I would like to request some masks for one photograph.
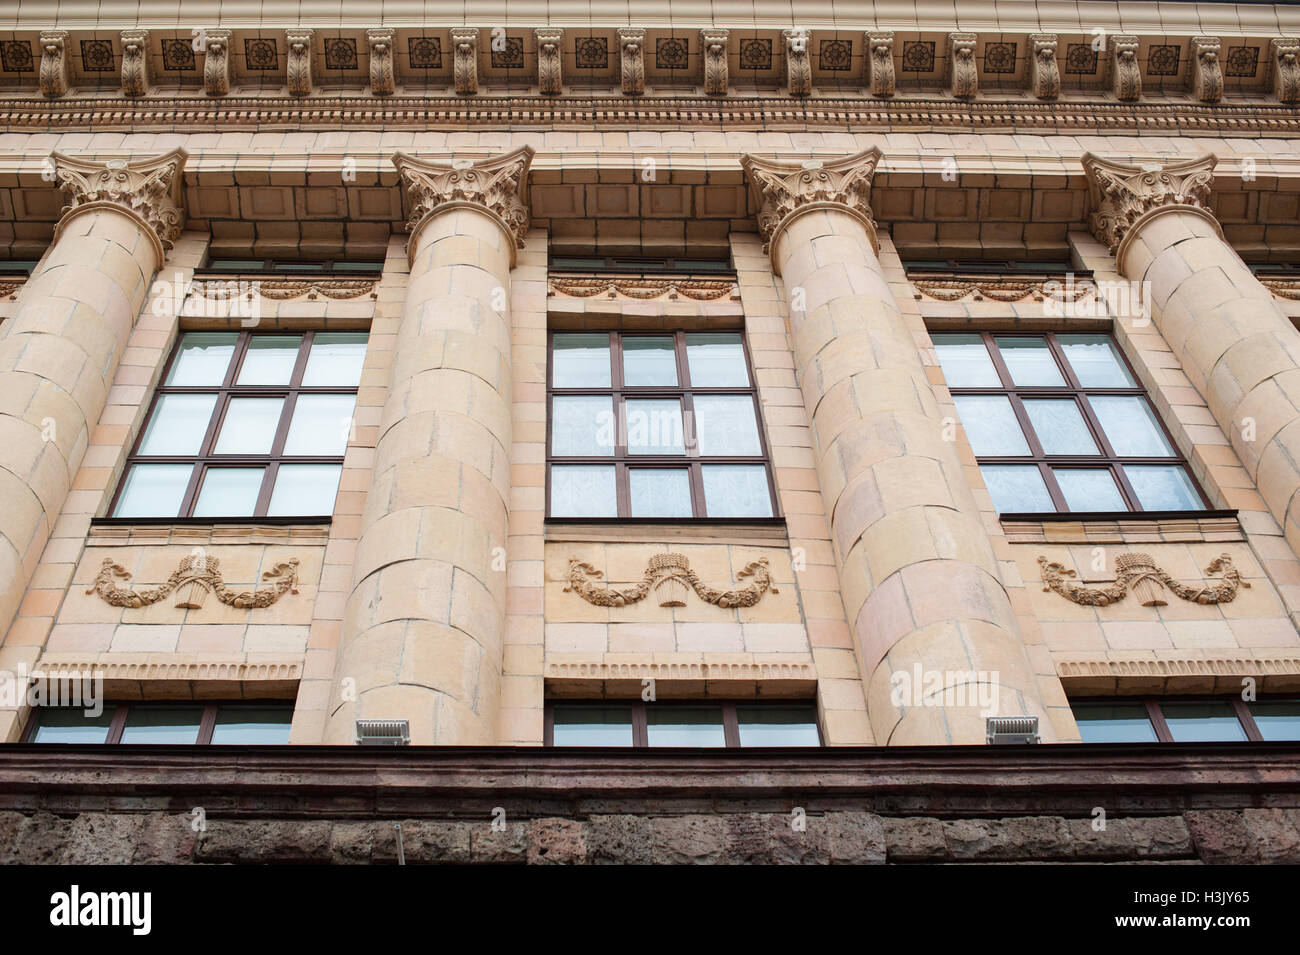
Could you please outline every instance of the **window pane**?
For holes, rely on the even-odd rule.
[[[808,706],[736,706],[741,746],[804,746],[813,747],[820,746],[820,739],[816,722],[815,708]]]
[[[1145,399],[1138,396],[1093,396],[1088,399],[1113,449],[1118,456],[1172,456],[1174,452]]]
[[[121,742],[125,744],[196,744],[203,711],[203,707],[153,707],[136,705],[128,712]]]
[[[1148,466],[1126,465],[1124,469],[1143,509],[1149,511],[1174,510],[1198,510],[1202,508],[1201,500],[1184,468],[1180,466],[1152,465]]]
[[[215,744],[266,745],[288,743],[293,709],[285,706],[220,706],[218,711],[211,742]]]
[[[611,387],[611,364],[609,348],[609,336],[605,334],[590,334],[558,333],[553,336],[553,386],[558,388],[575,387]]]
[[[222,468],[208,468],[205,474],[193,511],[194,517],[229,517],[250,516],[254,514],[263,478],[264,468]]]
[[[271,452],[284,401],[284,398],[231,398],[214,449],[214,454],[241,454],[264,455]]]
[[[346,452],[356,395],[298,395],[284,448],[284,455],[342,456]]]
[[[758,456],[762,454],[753,397],[747,395],[697,395],[694,399],[695,424],[699,455]]]
[[[193,464],[160,464],[156,465],[135,465],[131,467],[125,482],[114,513],[118,517],[174,517],[178,515],[188,483],[193,473]]]
[[[1075,704],[1073,710],[1083,742],[1157,742],[1158,738],[1143,704]]]
[[[615,486],[615,471],[613,467],[596,465],[587,466],[555,465],[551,471],[551,513],[553,517],[617,517],[617,500]]]
[[[302,340],[301,336],[270,336],[256,335],[251,337],[236,382],[240,385],[286,385],[290,383]]]
[[[1001,383],[982,336],[975,334],[936,334],[932,338],[948,388],[965,387],[999,387]]]
[[[761,465],[704,465],[702,469],[706,514],[710,517],[772,517],[771,496],[765,467]]]
[[[690,379],[693,387],[748,387],[750,382],[740,333],[690,333],[685,336]]]
[[[1098,334],[1072,334],[1056,336],[1069,363],[1081,385],[1086,388],[1131,387],[1135,384],[1120,357],[1114,343],[1108,335]]]
[[[1047,490],[1038,468],[1034,466],[1008,465],[981,465],[980,470],[995,507],[1000,513],[1032,513],[1055,512],[1056,508]]]
[[[1046,455],[1083,455],[1098,454],[1099,450],[1088,429],[1078,405],[1073,399],[1025,399],[1022,403]]]
[[[38,723],[31,742],[42,743],[105,743],[116,711],[115,707],[105,706],[99,716],[89,716],[84,709],[75,707],[41,708],[38,713]]]
[[[954,401],[973,451],[978,456],[1007,456],[1028,455],[1030,451],[1018,421],[1007,397],[1000,395],[963,395],[954,397]]]
[[[721,708],[717,707],[673,707],[647,707],[648,745],[654,747],[726,747]]]
[[[599,707],[554,705],[553,710],[553,745],[558,746],[620,746],[629,747],[633,745],[633,732],[630,706],[618,705]]]
[[[634,468],[629,470],[631,517],[688,517],[693,516],[689,472],[685,469]]]
[[[217,394],[164,394],[159,397],[139,448],[139,455],[177,456],[198,454],[212,416],[212,411],[217,398]]]
[[[1229,703],[1225,702],[1209,703],[1164,703],[1160,705],[1174,741],[1179,742],[1237,741],[1247,738],[1244,730]]]
[[[314,337],[304,372],[302,384],[309,387],[333,386],[338,387],[359,385],[368,341],[368,333],[362,332],[330,333],[317,332]]]
[[[239,333],[186,333],[182,338],[179,350],[165,384],[181,386],[202,386],[222,384],[234,352]]]
[[[1019,386],[1051,386],[1064,384],[1064,379],[1044,338],[1026,338],[997,336],[995,341],[1011,376],[1013,383]]]
[[[342,468],[341,465],[321,464],[282,464],[279,468],[267,512],[269,516],[317,516],[332,515]]]
[[[555,396],[553,400],[552,423],[552,454],[559,456],[610,456],[614,454],[615,434],[612,397],[606,396]]]
[[[1257,701],[1248,704],[1261,735],[1266,740],[1300,740],[1300,700],[1279,700],[1277,701]]]
[[[680,400],[675,399],[628,399],[625,403],[627,419],[628,454],[685,455],[685,441]]]
[[[1070,511],[1080,512],[1095,511],[1124,511],[1129,510],[1109,469],[1058,468],[1053,471]]]
[[[629,386],[676,386],[678,382],[674,341],[672,337],[636,337],[623,337],[622,344],[624,371],[624,385]]]

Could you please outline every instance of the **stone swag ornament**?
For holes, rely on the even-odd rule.
[[[693,589],[701,600],[724,609],[755,606],[767,592],[778,593],[778,589],[772,580],[767,559],[763,558],[749,563],[737,576],[754,580],[748,586],[732,590],[719,590],[705,585],[690,567],[688,558],[682,554],[668,553],[651,556],[641,582],[628,589],[616,589],[598,581],[605,575],[588,563],[571,557],[564,592],[573,592],[592,605],[606,607],[621,607],[640,602],[652,593],[661,607],[685,607],[688,591]]]
[[[1052,591],[1081,606],[1106,606],[1121,601],[1132,591],[1143,606],[1156,607],[1168,605],[1162,594],[1167,591],[1186,601],[1204,605],[1227,603],[1235,600],[1239,587],[1250,588],[1250,583],[1242,580],[1229,555],[1225,553],[1210,563],[1206,570],[1207,575],[1221,574],[1220,582],[1199,586],[1182,584],[1157,565],[1148,553],[1123,553],[1115,558],[1116,581],[1102,587],[1088,587],[1074,581],[1076,572],[1043,556],[1038,557],[1045,592]]]
[[[200,609],[210,593],[222,603],[240,609],[264,608],[273,604],[286,592],[296,593],[298,558],[279,563],[262,575],[262,580],[273,582],[269,589],[238,592],[227,587],[222,577],[218,558],[199,553],[192,553],[183,557],[178,567],[163,585],[139,591],[115,586],[115,577],[126,581],[132,575],[110,557],[105,557],[100,570],[87,594],[96,593],[107,603],[115,607],[140,608],[159,602],[174,592],[178,598],[174,606],[183,609]]]

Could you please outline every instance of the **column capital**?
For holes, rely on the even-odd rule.
[[[62,190],[66,201],[56,232],[56,238],[69,221],[84,213],[98,208],[113,207],[136,218],[153,241],[159,268],[163,263],[165,253],[180,235],[185,219],[182,191],[182,172],[188,153],[179,148],[162,156],[139,160],[113,159],[105,161],[84,160],[55,152],[49,157],[54,167],[56,181]]]
[[[1091,212],[1089,226],[1095,237],[1112,252],[1120,264],[1128,241],[1145,222],[1158,215],[1177,210],[1194,211],[1213,223],[1221,233],[1221,229],[1210,208],[1213,171],[1218,159],[1213,155],[1163,164],[1151,163],[1137,165],[1106,160],[1086,152],[1081,160],[1087,176]]]
[[[802,162],[779,161],[746,154],[741,159],[756,206],[758,227],[764,241],[764,249],[774,256],[777,240],[793,219],[804,213],[821,209],[834,209],[851,215],[862,223],[875,250],[879,249],[876,226],[870,207],[870,189],[875,170],[883,153],[875,146],[868,150],[833,161],[813,159]]]
[[[530,220],[529,211],[525,199],[526,181],[534,150],[526,145],[508,153],[476,161],[464,159],[448,163],[435,163],[398,151],[392,159],[406,188],[410,209],[407,221],[409,255],[414,253],[419,232],[434,215],[450,209],[472,207],[486,214],[496,221],[508,238],[513,266],[517,249],[523,247]]]

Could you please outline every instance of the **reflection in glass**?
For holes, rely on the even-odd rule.
[[[236,382],[240,385],[260,386],[285,385],[290,383],[302,340],[300,336],[273,336],[255,335],[250,337],[245,355]]]
[[[1045,339],[999,336],[995,336],[996,343],[1014,384],[1018,386],[1052,386],[1064,384],[1064,379]]]
[[[1008,397],[1001,395],[960,395],[953,398],[972,449],[977,456],[1011,456],[1028,455],[1030,451]]]
[[[351,429],[355,398],[354,394],[332,395],[298,395],[283,451],[285,455],[341,456],[345,453]]]
[[[739,727],[740,745],[744,747],[763,746],[818,747],[820,743],[815,708],[810,706],[753,706],[737,705],[737,716]]]
[[[31,739],[34,743],[79,743],[102,744],[106,741],[116,709],[112,706],[105,706],[99,716],[90,716],[83,708],[69,707],[48,707],[39,710],[38,724]]]
[[[680,455],[685,454],[685,440],[680,400],[676,399],[628,399],[625,403],[628,454]]]
[[[1084,388],[1095,388],[1132,387],[1134,383],[1109,335],[1103,334],[1059,334],[1057,339],[1075,375]]]
[[[559,456],[613,456],[615,449],[615,433],[612,397],[607,396],[555,396],[553,400],[552,421],[552,454]]]
[[[1300,700],[1266,700],[1252,702],[1248,704],[1263,740],[1300,740]]]
[[[332,515],[342,468],[336,464],[280,464],[267,512],[268,516],[317,516]]]
[[[697,395],[694,399],[695,423],[699,446],[698,453],[705,456],[757,456],[762,454],[753,399],[748,395]]]
[[[723,332],[719,333],[689,333],[685,336],[690,379],[692,387],[748,387],[750,382],[740,333]]]
[[[644,468],[631,468],[629,473],[631,517],[692,517],[692,506],[689,473],[686,469]]]
[[[1143,704],[1100,704],[1084,703],[1073,705],[1074,714],[1083,743],[1146,742],[1156,742],[1158,737]]]
[[[1124,511],[1128,508],[1108,468],[1056,468],[1053,472],[1070,512],[1107,512]]]
[[[1124,465],[1124,471],[1143,509],[1149,511],[1199,510],[1202,506],[1199,496],[1184,468],[1176,465]]]
[[[677,386],[676,354],[674,340],[671,336],[657,337],[627,336],[622,339],[624,384],[629,387],[648,386]]]
[[[159,396],[139,447],[139,454],[143,456],[178,456],[198,454],[217,398],[217,394],[166,394]]]
[[[340,387],[356,386],[360,382],[368,340],[368,332],[317,332],[314,337],[301,385],[309,387],[327,386]]]
[[[194,517],[232,517],[254,515],[263,479],[264,468],[238,468],[214,467],[206,470],[193,512]]]
[[[551,470],[551,513],[553,517],[617,517],[617,502],[615,486],[615,471],[613,466],[597,465],[554,465]]]
[[[203,707],[132,707],[128,713],[121,743],[126,744],[193,744],[197,742]]]
[[[627,705],[593,706],[556,704],[553,708],[553,745],[558,746],[577,746],[630,747],[634,743],[631,710]]]
[[[222,384],[234,353],[239,333],[209,332],[191,332],[183,335],[180,347],[166,381],[166,385],[187,386],[209,386]]]
[[[553,337],[553,386],[557,388],[582,387],[611,387],[611,366],[608,335],[599,333],[556,333]]]
[[[980,465],[980,471],[996,510],[1002,513],[1032,513],[1055,512],[1056,509],[1037,466],[1029,465]]]
[[[1206,703],[1160,703],[1161,710],[1169,727],[1170,733],[1175,742],[1237,741],[1247,739],[1245,731],[1229,703],[1225,702]]]
[[[263,745],[288,744],[292,717],[292,708],[284,706],[223,706],[219,707],[211,741],[212,744]]]
[[[231,398],[213,452],[217,454],[234,454],[265,455],[271,453],[284,399],[279,397],[260,398]]]
[[[934,334],[932,338],[947,387],[951,388],[970,387],[999,387],[1001,382],[982,336],[978,334]]]
[[[116,517],[177,517],[188,485],[193,472],[193,464],[138,464],[132,466],[125,481],[114,512]]]
[[[766,468],[761,465],[703,465],[702,472],[706,512],[708,517],[772,517],[770,488],[768,484]]]
[[[721,707],[688,707],[672,706],[668,707],[647,708],[647,723],[648,745],[652,747],[725,747],[726,743]]]
[[[1088,399],[1116,455],[1126,457],[1172,456],[1174,452],[1149,406],[1144,398],[1137,396],[1105,396],[1091,395]]]
[[[1088,429],[1077,403],[1072,398],[1034,399],[1025,398],[1023,402],[1024,407],[1045,454],[1050,455],[1089,455],[1098,453],[1098,449]]]

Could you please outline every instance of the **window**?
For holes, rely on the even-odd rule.
[[[293,705],[282,702],[216,703],[185,702],[181,703],[106,703],[97,716],[80,707],[51,707],[35,709],[24,735],[24,742],[43,743],[249,745],[288,744]]]
[[[956,275],[1064,276],[1072,275],[1076,278],[1091,277],[1091,271],[1076,269],[1069,260],[1037,260],[961,259],[927,260],[915,259],[902,262],[910,278],[929,277],[950,278]]]
[[[546,708],[545,743],[549,746],[731,748],[742,747],[816,747],[822,745],[814,703],[751,703],[742,701],[713,703],[609,701],[597,703],[581,702],[552,702]]]
[[[230,332],[189,332],[179,338],[131,455],[111,512],[114,518],[177,518],[322,517],[332,515],[367,343],[365,332],[309,332],[301,334]]]
[[[1108,334],[1027,334],[948,333],[932,335],[944,375],[986,485],[999,512],[1066,512],[1183,511],[1204,509],[1205,499],[1128,365]]]
[[[382,273],[384,263],[380,261],[340,260],[300,260],[259,258],[237,259],[213,258],[199,271],[209,273],[250,274],[259,273],[282,275],[331,273],[340,274],[378,275]]]
[[[724,258],[688,258],[625,256],[551,256],[548,270],[555,272],[585,272],[695,274],[735,273],[730,259]]]
[[[757,399],[743,336],[738,332],[643,334],[553,332],[549,356],[548,517],[568,519],[610,518],[627,519],[762,519],[776,516],[776,504]]]
[[[1259,740],[1268,741],[1300,740],[1300,699],[1267,699],[1245,702],[1237,698],[1201,697],[1197,698],[1122,699],[1074,701],[1072,707],[1083,742],[1197,742]]]

